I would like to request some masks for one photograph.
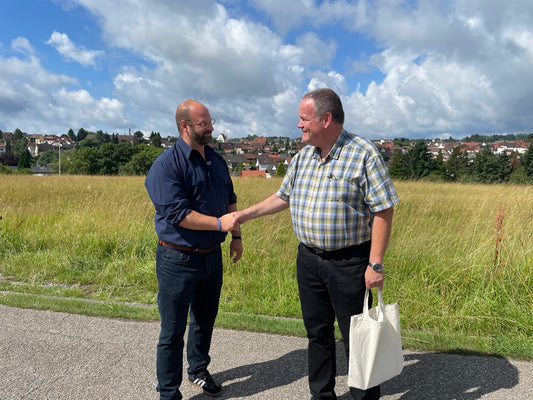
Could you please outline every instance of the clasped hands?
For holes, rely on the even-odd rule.
[[[240,231],[240,221],[239,217],[241,213],[237,212],[233,212],[226,214],[219,218],[220,222],[220,226],[222,231],[227,232],[231,231],[235,233]],[[230,244],[230,255],[233,259],[234,264],[242,257],[243,249],[242,240],[232,240]],[[240,233],[237,234],[240,236]]]
[[[221,231],[228,232],[240,229],[240,225],[245,222],[244,215],[242,212],[236,211],[238,212],[231,212],[224,215],[219,218],[221,222]]]

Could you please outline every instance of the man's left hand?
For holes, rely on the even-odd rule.
[[[243,252],[243,248],[242,239],[232,239],[230,243],[230,257],[233,257],[233,263],[235,263],[240,260]]]
[[[383,288],[384,277],[384,273],[382,272],[376,272],[369,266],[368,265],[365,274],[365,280],[366,288],[369,289],[376,287],[382,290]]]

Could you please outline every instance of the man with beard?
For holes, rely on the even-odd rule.
[[[157,350],[157,369],[158,389],[161,400],[183,399],[179,388],[182,382],[184,337],[189,313],[189,327],[187,343],[188,380],[210,396],[219,396],[222,392],[221,386],[214,381],[208,371],[210,360],[209,353],[214,323],[218,310],[222,281],[222,259],[220,243],[224,241],[227,232],[232,231],[230,253],[235,263],[239,260],[243,252],[239,226],[232,212],[237,212],[236,197],[226,163],[222,157],[207,144],[211,141],[214,121],[205,105],[193,100],[187,100],[176,109],[176,121],[180,136],[174,146],[160,155],[155,161],[148,173],[144,184],[155,207],[155,228],[158,238],[156,254],[156,272],[158,283],[158,306],[161,319],[161,326]]]

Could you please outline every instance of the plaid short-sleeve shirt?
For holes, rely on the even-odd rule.
[[[293,158],[280,188],[277,193],[280,198],[289,202],[294,231],[300,241],[308,246],[329,251],[336,250],[365,242],[371,239],[373,213],[390,208],[399,201],[379,151],[369,140],[343,130],[323,163],[320,158],[320,150],[313,146],[307,145]]]

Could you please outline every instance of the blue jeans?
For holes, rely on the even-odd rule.
[[[362,312],[365,292],[366,288],[364,275],[367,267],[370,248],[370,241],[361,245],[332,252],[324,252],[311,249],[302,244],[298,246],[297,261],[297,278],[303,319],[308,339],[308,353],[309,383],[311,393],[314,399],[324,399],[333,400],[337,399],[334,389],[336,373],[336,345],[334,333],[334,323],[336,317],[343,339],[345,352],[347,357],[349,353],[349,333],[351,316]],[[380,398],[380,387],[377,386],[366,391],[350,387],[351,398],[358,400],[374,400]]]
[[[214,324],[218,309],[223,276],[221,251],[220,247],[207,254],[184,252],[158,244],[156,254],[156,272],[158,283],[158,304],[161,321],[161,327],[157,349],[157,369],[158,389],[161,400],[183,399],[179,388],[182,382],[184,337],[189,312],[189,328],[187,346],[188,376],[193,378],[206,371],[210,361],[209,352]]]

